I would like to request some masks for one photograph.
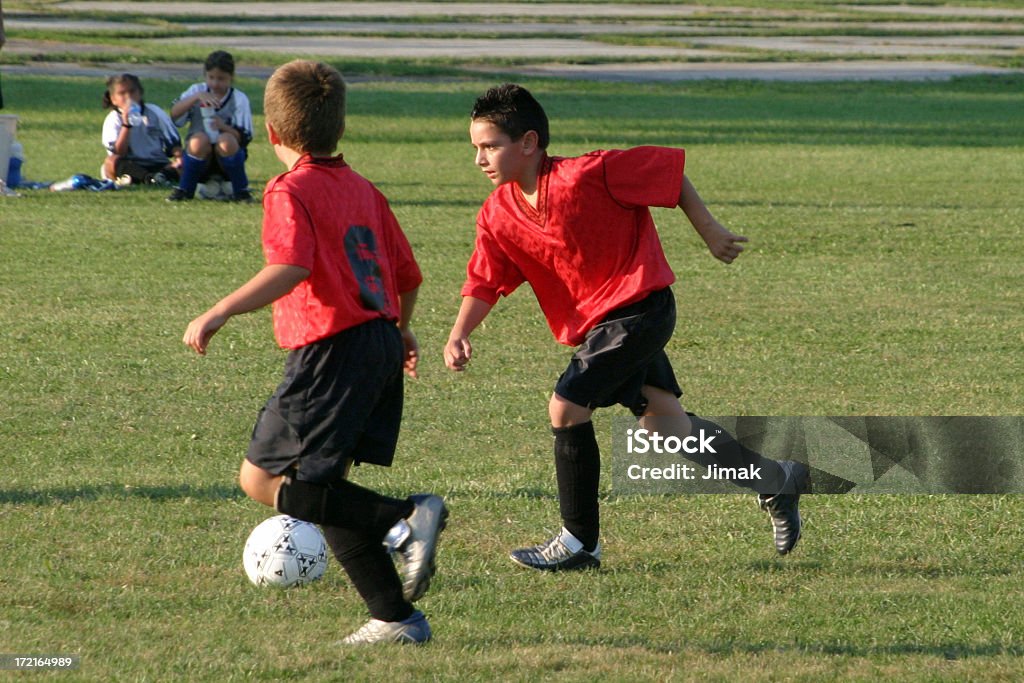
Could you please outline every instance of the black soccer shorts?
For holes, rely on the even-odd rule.
[[[682,393],[664,349],[674,330],[676,313],[674,297],[669,287],[652,293],[640,301],[614,310],[590,330],[571,358],[569,365],[556,384],[555,393],[572,402],[592,409],[620,404],[628,408],[637,416],[642,415],[648,404],[641,391],[644,385],[660,388],[681,398]]]
[[[381,319],[368,322],[290,352],[286,361],[284,379],[259,414],[246,457],[253,464],[273,474],[282,474],[295,467],[297,478],[315,483],[328,484],[343,478],[347,459],[385,466],[391,466],[398,438],[403,408],[403,370],[404,344],[395,323]]]

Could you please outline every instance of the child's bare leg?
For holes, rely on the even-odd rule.
[[[104,176],[109,179],[117,179],[116,171],[117,163],[120,158],[118,155],[111,154],[106,157],[103,164]]]
[[[209,138],[205,133],[198,133],[188,138],[187,148],[187,152],[197,158],[204,159],[210,156],[212,148]]]
[[[240,148],[236,139],[230,135],[224,135],[219,137],[215,145],[215,149],[218,156],[222,157],[226,156],[230,156],[238,152]]]
[[[640,422],[644,428],[664,434],[671,434],[681,439],[704,431],[705,436],[713,436],[715,453],[681,454],[704,467],[714,463],[722,467],[753,468],[758,471],[760,478],[755,480],[736,480],[737,485],[747,485],[760,493],[779,493],[786,482],[787,473],[777,461],[765,457],[739,443],[721,426],[696,415],[688,414],[674,394],[656,387],[644,385],[642,392],[648,403]]]
[[[275,507],[277,493],[283,479],[283,475],[275,475],[253,464],[247,460],[243,460],[239,475],[239,482],[242,489],[251,499],[273,508]]]
[[[809,471],[802,463],[790,461],[779,462],[768,458],[744,446],[719,425],[698,416],[686,413],[674,394],[652,386],[644,386],[642,391],[649,404],[640,420],[642,426],[649,430],[682,438],[703,433],[705,437],[712,436],[714,453],[696,453],[684,456],[705,467],[713,463],[727,468],[746,468],[750,471],[758,471],[758,479],[736,479],[734,483],[748,486],[759,493],[758,499],[761,508],[768,512],[773,524],[774,543],[778,553],[785,555],[793,549],[800,538],[802,526],[798,505],[801,493],[807,486]]]

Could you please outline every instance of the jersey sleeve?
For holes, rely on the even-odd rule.
[[[499,297],[507,296],[517,289],[526,279],[518,268],[508,256],[485,226],[478,222],[475,248],[467,267],[467,277],[461,292],[462,296],[470,296],[484,301],[491,305],[495,304]]]
[[[423,282],[423,277],[408,239],[383,195],[379,193],[379,200],[382,204],[382,214],[385,227],[389,234],[389,242],[391,249],[389,257],[393,270],[398,293],[403,294],[416,289]]]
[[[654,206],[670,208],[678,205],[684,176],[685,150],[665,147],[642,146],[624,150],[614,150],[605,152],[603,157],[606,187],[613,198],[621,204],[632,207],[641,206]]]
[[[236,98],[236,107],[233,125],[242,135],[241,145],[245,148],[253,138],[254,133],[252,112],[250,102],[247,96],[236,88],[235,92]]]
[[[172,101],[172,109],[175,104],[190,97],[200,90],[205,88],[205,84],[195,83],[183,92],[179,97]],[[188,122],[191,113],[191,109],[189,109],[184,112],[177,119],[173,119],[173,122],[176,127],[182,127]]]
[[[161,134],[161,140],[165,154],[170,157],[174,150],[182,146],[180,135],[176,126],[167,113],[158,107],[146,104],[147,109],[154,109],[159,122],[159,126]]]
[[[315,255],[315,239],[311,218],[306,208],[299,199],[289,192],[268,187],[264,200],[265,211],[262,232],[262,238],[264,254],[267,265],[294,265],[313,271]]]
[[[116,110],[108,113],[103,124],[101,137],[103,146],[107,150],[108,154],[112,154],[118,135],[123,124],[121,118]]]

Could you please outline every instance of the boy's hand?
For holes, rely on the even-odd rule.
[[[419,357],[419,346],[418,341],[413,333],[410,329],[403,329],[401,332],[404,345],[404,352],[403,369],[408,376],[414,379],[418,377],[417,368]]]
[[[216,107],[219,103],[219,98],[213,93],[209,91],[201,91],[195,95],[196,102],[200,104],[200,106],[212,106]]]
[[[211,310],[194,319],[188,326],[182,341],[201,355],[205,355],[208,344],[213,335],[227,322],[227,317],[215,314]]]
[[[444,349],[444,358],[446,366],[451,370],[458,372],[464,371],[472,355],[472,348],[470,343],[468,337],[450,338]]]
[[[723,262],[730,265],[745,249],[740,243],[748,242],[748,238],[734,234],[716,221],[710,229],[699,231],[713,256]]]

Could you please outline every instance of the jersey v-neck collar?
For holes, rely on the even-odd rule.
[[[517,204],[530,221],[542,228],[546,224],[548,180],[552,163],[551,157],[546,155],[541,163],[537,181],[537,204],[536,208],[527,200],[518,181],[513,189],[513,193]]]

